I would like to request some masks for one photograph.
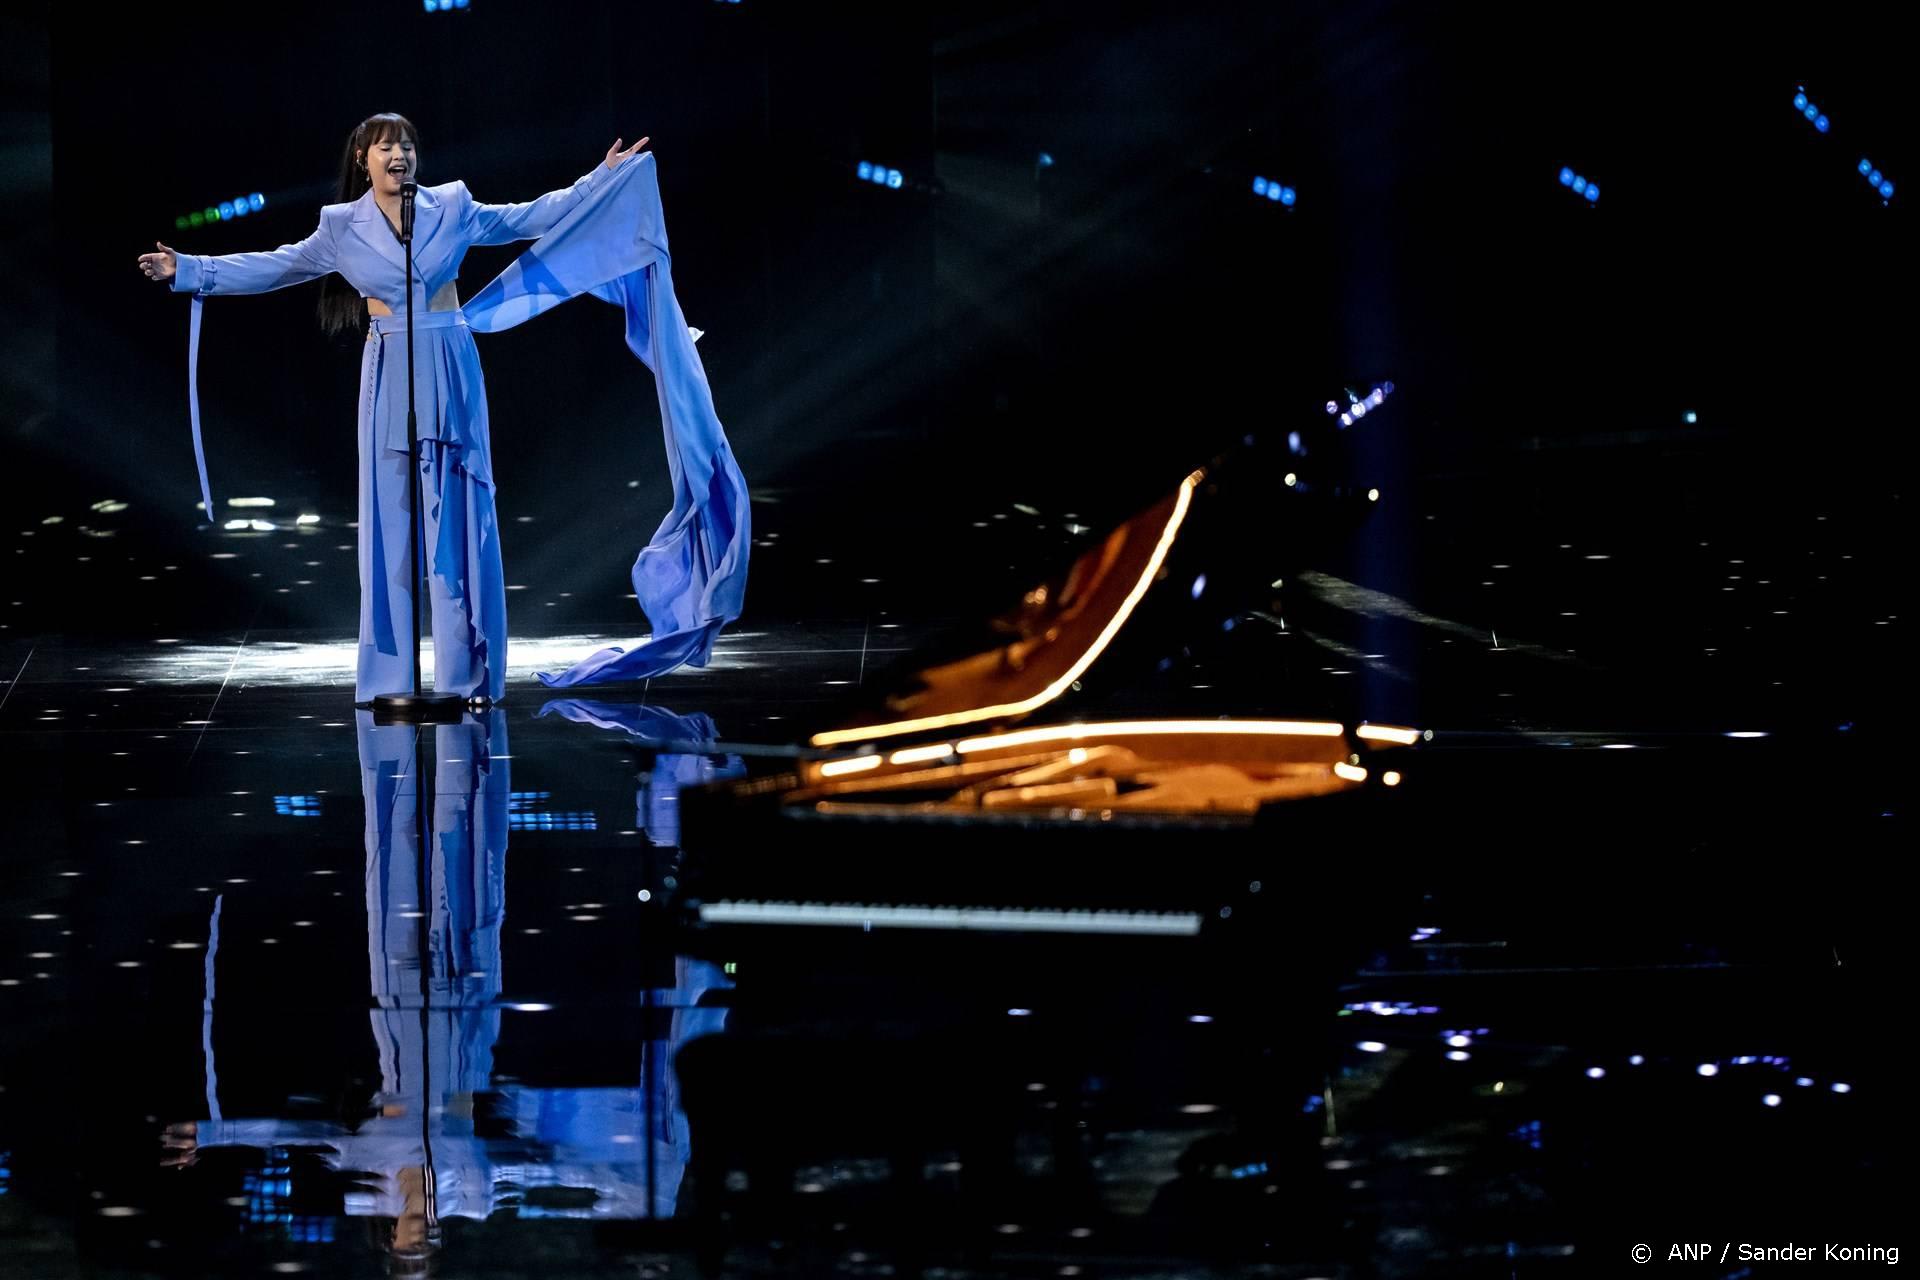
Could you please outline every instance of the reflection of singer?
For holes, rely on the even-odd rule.
[[[571,1088],[492,1085],[493,1049],[501,1031],[502,937],[511,792],[505,711],[496,709],[432,730],[433,802],[422,846],[417,770],[427,754],[415,748],[426,729],[374,725],[371,712],[359,712],[357,729],[365,813],[365,870],[372,1035],[380,1066],[380,1088],[365,1119],[351,1129],[327,1122],[221,1117],[209,1059],[209,1120],[168,1126],[169,1164],[189,1165],[202,1149],[225,1146],[320,1148],[329,1167],[366,1176],[344,1202],[348,1214],[375,1220],[378,1246],[403,1270],[437,1252],[442,1218],[483,1218],[507,1208],[527,1217],[633,1218],[674,1216],[690,1139],[670,1062],[680,1044],[723,1029],[728,1009],[699,1003],[706,992],[731,986],[715,965],[679,956],[663,1039],[646,1042],[636,1087]],[[573,1188],[564,1207],[540,1204],[544,1188]],[[494,1121],[485,1138],[475,1126],[476,1112]]]
[[[415,639],[409,542],[407,312],[412,314],[422,490],[421,547],[430,583],[435,689],[469,698],[499,699],[507,671],[505,589],[491,465],[486,394],[472,332],[509,328],[570,297],[588,293],[626,309],[628,345],[653,369],[660,395],[676,504],[633,569],[636,595],[654,630],[653,642],[628,652],[605,650],[550,680],[563,684],[656,675],[683,663],[704,665],[720,626],[739,615],[749,542],[745,487],[712,407],[710,391],[672,289],[651,156],[615,142],[603,161],[570,186],[523,204],[480,204],[461,181],[416,188],[412,294],[407,299],[401,187],[414,181],[419,159],[418,133],[405,117],[381,113],[361,123],[346,140],[337,198],[308,238],[273,251],[219,255],[180,254],[164,245],[138,259],[144,274],[195,295],[190,358],[197,364],[201,299],[207,295],[261,293],[328,276],[321,300],[322,325],[335,334],[368,325],[358,409],[360,618],[356,702],[411,687]],[[463,308],[455,277],[469,247],[543,238]],[[188,382],[203,498],[215,519],[200,442],[196,372]]]

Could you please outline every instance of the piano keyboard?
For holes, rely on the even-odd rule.
[[[762,901],[719,901],[700,905],[698,918],[705,924],[826,926],[835,927],[1092,934],[1147,936],[1196,936],[1202,923],[1198,913],[879,905],[872,904]]]

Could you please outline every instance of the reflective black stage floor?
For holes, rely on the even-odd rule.
[[[1836,504],[1760,520],[1742,506],[1757,477],[1619,461],[1620,474],[1562,485],[1546,469],[1317,508],[1306,522],[1253,538],[1206,491],[1125,641],[1062,700],[1063,714],[1399,721],[1433,733],[1409,750],[1405,785],[1231,832],[1174,823],[1157,832],[796,822],[771,835],[708,800],[784,772],[918,645],[987,616],[1163,494],[1156,485],[1100,514],[1007,502],[906,539],[765,519],[756,612],[724,636],[709,669],[565,699],[530,678],[612,640],[590,626],[618,602],[518,595],[512,681],[500,708],[416,735],[353,711],[348,636],[296,628],[303,590],[351,616],[351,535],[336,526],[143,535],[94,513],[22,523],[0,645],[0,770],[6,793],[0,896],[0,1267],[7,1277],[265,1275],[623,1276],[664,1274],[1266,1276],[1619,1274],[1637,1244],[1895,1243],[1912,1131],[1907,1057],[1906,692],[1894,504]],[[883,876],[895,908],[942,907],[953,892],[1012,910],[1124,898],[1138,931],[978,930],[868,926]],[[728,877],[770,876],[786,899],[855,905],[852,925],[772,928],[700,918],[699,895]],[[1653,518],[1623,520],[1616,497],[1639,486]],[[1689,1273],[1740,1275],[1736,1252]]]
[[[1835,733],[1755,739],[1673,730],[1614,752],[1602,736],[1438,727],[1394,825],[1271,837],[1236,914],[1191,937],[701,930],[679,901],[681,789],[785,767],[841,688],[935,628],[862,622],[767,625],[730,636],[715,666],[596,703],[554,700],[521,678],[503,706],[453,727],[381,728],[350,706],[343,644],[303,634],[17,644],[0,694],[8,843],[0,874],[0,1254],[19,1277],[419,1273],[429,1239],[437,1275],[891,1274],[1004,1275],[1484,1275],[1618,1273],[1634,1243],[1888,1231],[1910,1133],[1896,930],[1904,930],[1884,756]],[[1169,838],[1146,871],[1175,883],[1208,848]],[[1019,902],[1020,866],[983,838],[979,866]],[[830,859],[801,840],[781,856]]]

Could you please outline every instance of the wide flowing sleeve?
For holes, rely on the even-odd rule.
[[[204,298],[211,295],[257,294],[284,288],[324,276],[336,269],[336,238],[331,219],[324,214],[315,231],[302,240],[273,250],[222,255],[178,254],[171,290],[193,294],[190,318],[188,390],[192,441],[204,511],[210,523],[217,520],[211,497],[203,442],[197,375]]]
[[[558,674],[539,674],[545,685],[560,687],[658,676],[683,664],[705,666],[721,627],[738,619],[743,606],[751,538],[747,488],[716,413],[706,375],[674,292],[654,157],[642,152],[606,174],[603,183],[462,308],[472,329],[490,333],[513,327],[575,296],[590,295],[623,309],[628,346],[653,372],[675,502],[631,567],[634,592],[653,629],[650,638],[631,649],[605,648]]]
[[[523,203],[485,203],[475,200],[463,181],[459,184],[464,206],[462,213],[466,238],[470,244],[492,245],[539,237],[554,227],[561,218],[593,194],[604,180],[613,176],[604,164],[600,164],[570,185]]]

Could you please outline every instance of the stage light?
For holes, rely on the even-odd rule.
[[[1782,1100],[1780,1095],[1771,1093],[1764,1096],[1762,1102],[1769,1107],[1780,1107]]]
[[[1796,91],[1794,102],[1797,111],[1821,133],[1827,133],[1830,128],[1830,120],[1817,106],[1809,100],[1803,88]]]
[[[863,160],[856,167],[856,176],[865,181],[892,189],[900,189],[904,183],[904,177],[900,170]]]
[[[1564,167],[1560,172],[1560,183],[1586,199],[1590,203],[1598,202],[1599,194],[1598,183],[1593,182],[1569,168]]]
[[[1256,175],[1253,180],[1252,191],[1256,198],[1264,198],[1269,201],[1291,207],[1296,203],[1297,193],[1294,189],[1276,180],[1270,180],[1263,176]]]
[[[1894,193],[1894,184],[1867,159],[1863,158],[1859,163],[1858,170],[1862,176],[1866,177],[1870,185],[1882,196],[1883,200],[1890,200]]]

